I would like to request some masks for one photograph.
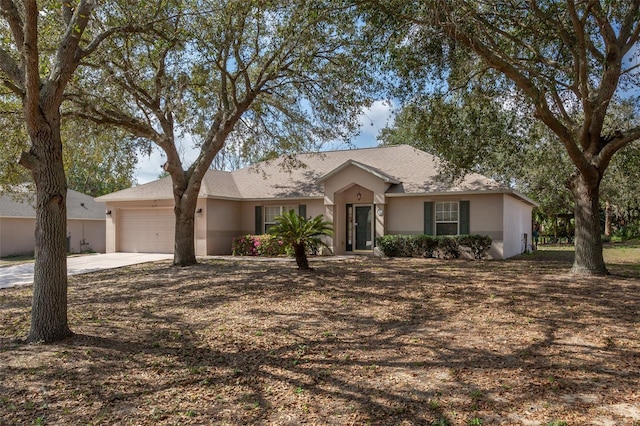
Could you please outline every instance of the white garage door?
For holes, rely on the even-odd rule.
[[[122,252],[147,253],[174,253],[174,245],[175,216],[172,208],[157,208],[153,209],[128,209],[120,210],[118,216],[118,247],[117,251]]]

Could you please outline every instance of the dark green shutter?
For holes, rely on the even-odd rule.
[[[350,223],[349,219],[353,220],[353,205],[351,204],[346,204],[346,216],[347,222],[345,228],[345,233],[346,251],[350,252],[353,251],[353,243],[350,244],[350,241],[352,241],[352,235],[350,235],[350,230],[353,231],[353,229],[350,229]],[[351,211],[351,217],[348,216]]]
[[[433,208],[434,202],[424,202],[424,235],[434,235],[433,228],[434,225],[433,220]]]
[[[459,204],[460,211],[459,230],[460,235],[466,235],[470,234],[470,201],[460,201]]]
[[[298,212],[299,216],[300,216],[306,219],[306,205],[302,204],[301,203],[298,207]]]
[[[262,220],[262,206],[255,206],[255,233],[256,235],[260,235],[264,233],[263,225]]]

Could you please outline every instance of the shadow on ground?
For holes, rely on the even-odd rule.
[[[13,340],[27,331],[29,294],[25,288],[0,292],[2,323],[0,362],[4,366],[0,383],[0,424],[37,422],[107,424],[131,422],[137,424],[440,424],[463,425],[477,423],[538,425],[561,419],[570,424],[633,424],[640,421],[639,275],[581,278],[566,274],[571,260],[531,256],[504,262],[440,261],[429,259],[362,259],[318,265],[315,273],[299,273],[290,265],[213,261],[190,268],[173,268],[164,262],[70,278],[70,317],[76,337],[57,345],[27,346]]]

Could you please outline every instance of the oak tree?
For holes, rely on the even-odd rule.
[[[555,136],[555,140],[570,159],[573,170],[565,181],[573,197],[576,229],[574,272],[580,274],[606,274],[607,270],[603,259],[599,207],[601,182],[615,154],[640,137],[640,127],[634,119],[611,131],[605,126],[611,103],[638,89],[638,40],[640,36],[639,1],[596,1],[552,0],[519,2],[458,0],[439,0],[419,2],[398,0],[388,2],[368,1],[364,2],[373,12],[373,22],[382,23],[380,13],[391,17],[392,32],[396,47],[390,56],[401,76],[430,77],[432,81],[422,86],[419,78],[412,81],[411,89],[447,91],[474,84],[501,92],[503,100],[544,124]],[[482,145],[484,141],[471,139],[467,145]],[[638,99],[633,98],[634,108],[637,115]]]
[[[19,161],[29,172],[36,187],[36,245],[31,323],[27,340],[31,342],[51,342],[63,339],[72,334],[67,321],[66,209],[67,184],[64,169],[61,133],[61,105],[65,99],[65,91],[81,62],[91,55],[105,39],[123,28],[109,28],[99,25],[92,26],[92,17],[97,5],[96,0],[78,0],[72,1],[0,0],[0,12],[3,21],[0,43],[0,82],[21,106],[21,114],[29,140],[28,148],[21,152]]]
[[[153,34],[137,34],[109,40],[108,54],[94,57],[93,72],[78,85],[75,100],[78,115],[102,124],[120,127],[159,146],[167,157],[164,168],[171,177],[174,198],[175,228],[174,265],[185,266],[195,264],[194,223],[196,204],[202,180],[217,154],[231,141],[244,158],[269,158],[275,154],[296,152],[318,146],[324,142],[352,134],[357,126],[356,116],[368,100],[365,91],[372,80],[363,68],[353,66],[364,53],[356,45],[359,27],[355,8],[338,0],[315,1],[307,0],[282,1],[216,0],[208,2],[190,1],[167,2],[162,22]],[[179,147],[187,139],[198,154],[193,164],[186,164]],[[97,82],[101,82],[101,90],[94,90]]]

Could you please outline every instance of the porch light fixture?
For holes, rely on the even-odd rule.
[[[362,195],[359,191],[356,195],[358,201],[361,200]]]
[[[196,211],[197,214],[202,214],[203,210],[202,208],[198,208]]]
[[[112,213],[112,211],[110,210],[106,210],[105,214],[108,216],[110,216]]]

